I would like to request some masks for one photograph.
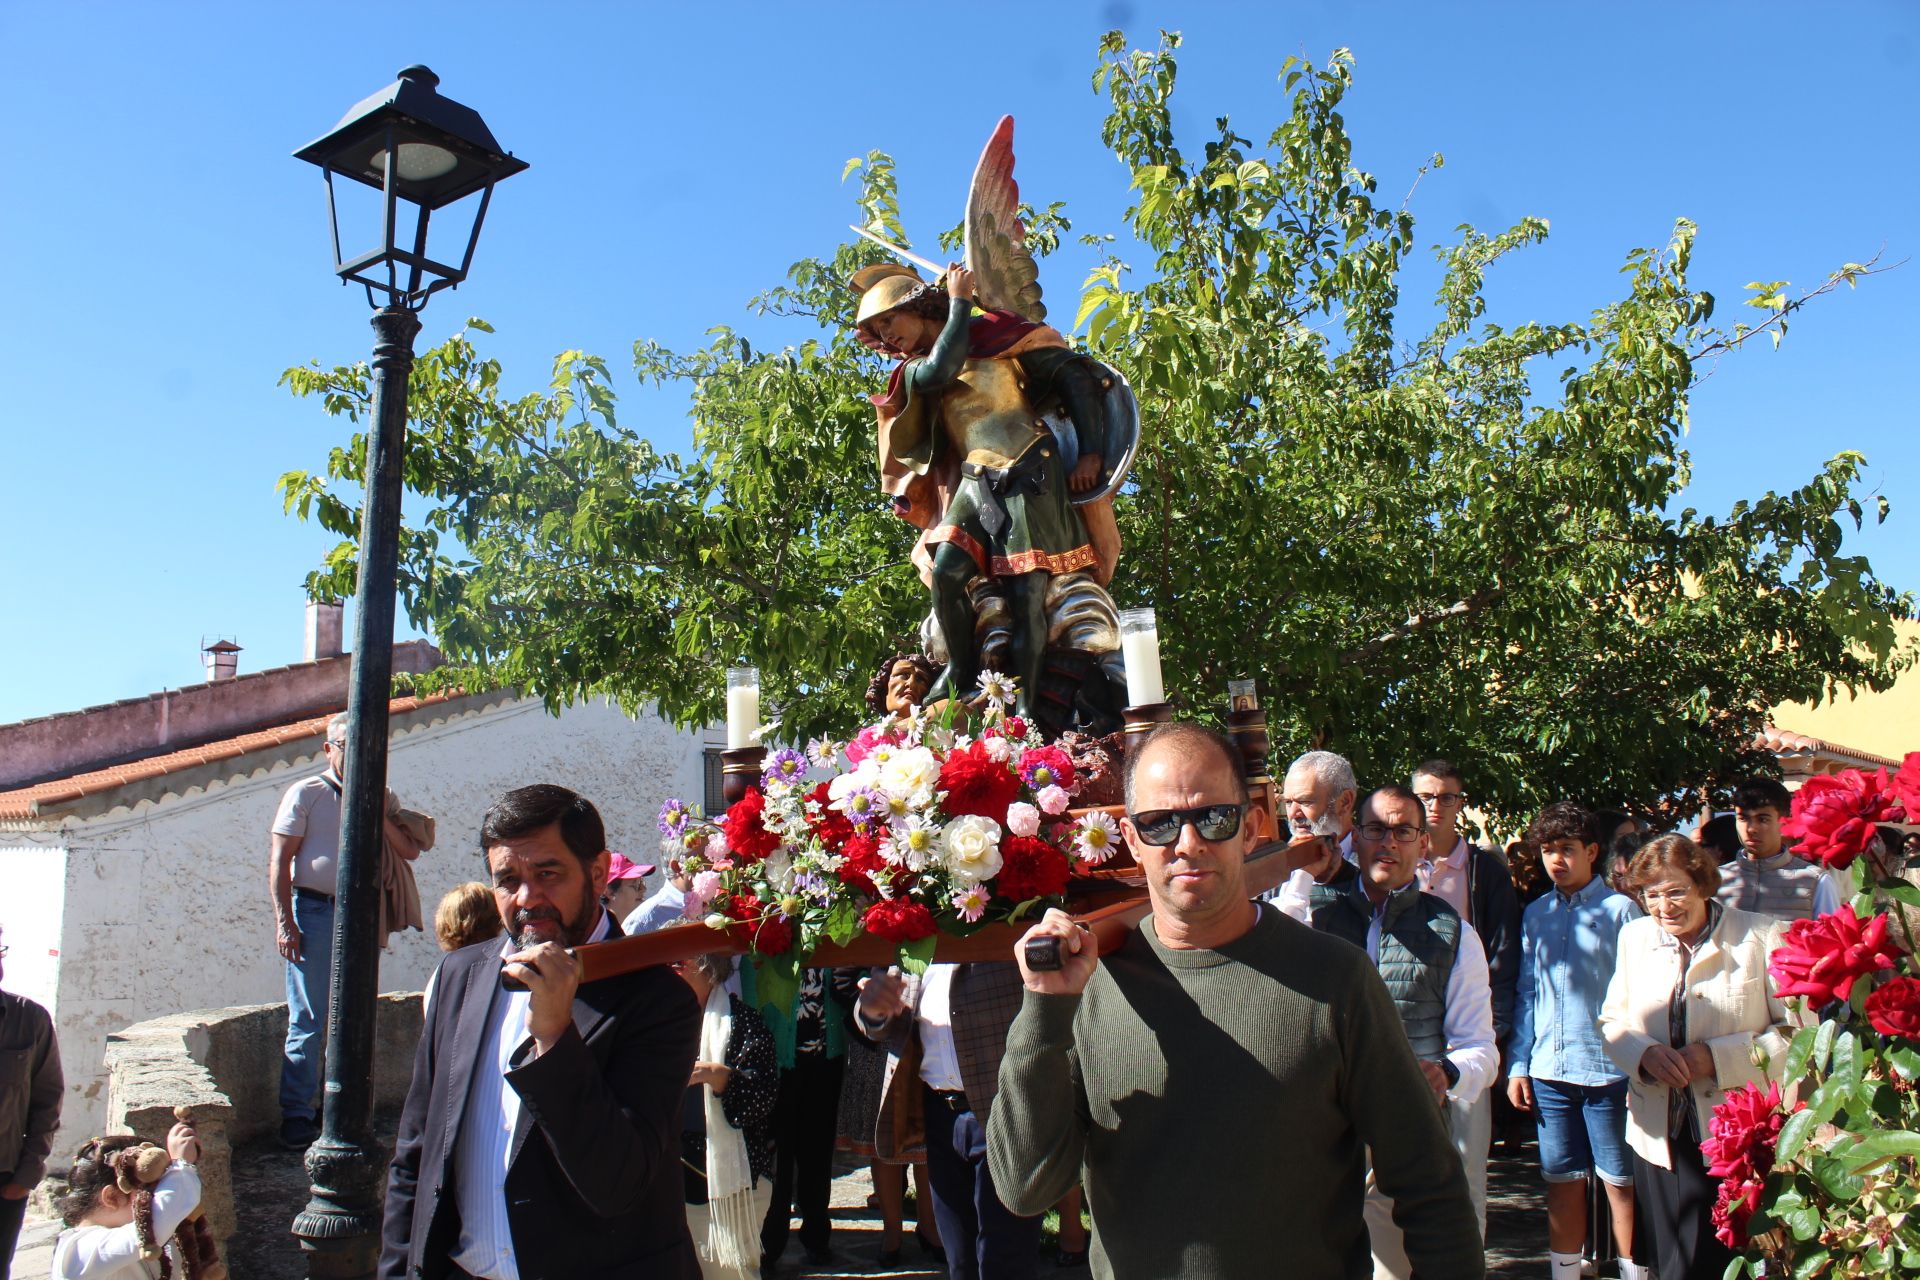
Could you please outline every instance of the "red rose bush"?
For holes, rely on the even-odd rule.
[[[1920,983],[1908,909],[1920,905],[1920,892],[1897,850],[1882,858],[1862,858],[1880,825],[1920,814],[1920,751],[1893,774],[1852,770],[1808,780],[1793,799],[1791,818],[1781,829],[1799,842],[1795,850],[1852,881],[1857,894],[1838,910],[1788,925],[1767,963],[1773,994],[1789,1004],[1791,1041],[1780,1059],[1755,1051],[1765,1082],[1729,1088],[1713,1112],[1701,1148],[1710,1175],[1721,1180],[1711,1217],[1716,1236],[1739,1255],[1725,1276],[1849,1277],[1920,1274]]]

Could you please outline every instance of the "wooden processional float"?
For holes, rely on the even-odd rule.
[[[1276,784],[1267,771],[1268,738],[1264,711],[1254,708],[1230,711],[1227,734],[1239,750],[1250,797],[1247,818],[1247,892],[1253,897],[1279,886],[1288,874]],[[571,949],[582,966],[581,982],[590,982],[655,965],[676,963],[703,954],[747,954],[750,946],[731,932],[696,921]],[[1119,844],[1106,864],[1076,877],[1069,885],[1065,909],[1097,938],[1101,954],[1115,950],[1150,911],[1144,877],[1124,844]],[[967,935],[938,934],[934,960],[954,963],[1009,961],[1029,922],[987,924]],[[865,934],[844,945],[824,942],[800,962],[805,967],[879,967],[894,963],[898,947],[887,939]],[[725,799],[731,805],[760,774],[763,748],[747,747],[722,752]],[[1128,749],[1156,724],[1172,719],[1167,703],[1127,708],[1123,743]],[[1121,806],[1099,807],[1117,819],[1124,813]]]

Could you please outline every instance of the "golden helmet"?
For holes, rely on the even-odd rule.
[[[878,316],[899,307],[926,286],[919,274],[908,266],[895,263],[881,263],[862,268],[850,279],[850,286],[860,297],[855,319],[856,326],[863,325]]]

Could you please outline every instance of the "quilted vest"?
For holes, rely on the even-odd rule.
[[[1716,897],[1725,905],[1765,915],[1787,922],[1813,918],[1815,892],[1825,870],[1819,866],[1785,851],[1766,859],[1757,861],[1742,854],[1721,867],[1722,882]]]
[[[1381,930],[1376,966],[1400,1015],[1407,1037],[1417,1058],[1438,1061],[1444,1057],[1447,1044],[1445,1032],[1446,994],[1461,935],[1461,918],[1446,901],[1415,889],[1393,895],[1387,903]],[[1374,908],[1359,877],[1339,888],[1315,886],[1310,899],[1312,926],[1365,949]]]

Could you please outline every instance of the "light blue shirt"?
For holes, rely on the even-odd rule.
[[[1598,875],[1571,896],[1555,888],[1528,905],[1523,915],[1520,968],[1508,1057],[1510,1078],[1527,1077],[1585,1086],[1606,1085],[1624,1078],[1607,1055],[1597,1021],[1614,968],[1620,928],[1643,913],[1631,899],[1614,891]]]
[[[623,933],[633,936],[654,931],[672,924],[684,923],[685,894],[669,879],[653,894],[638,905],[622,923]]]

